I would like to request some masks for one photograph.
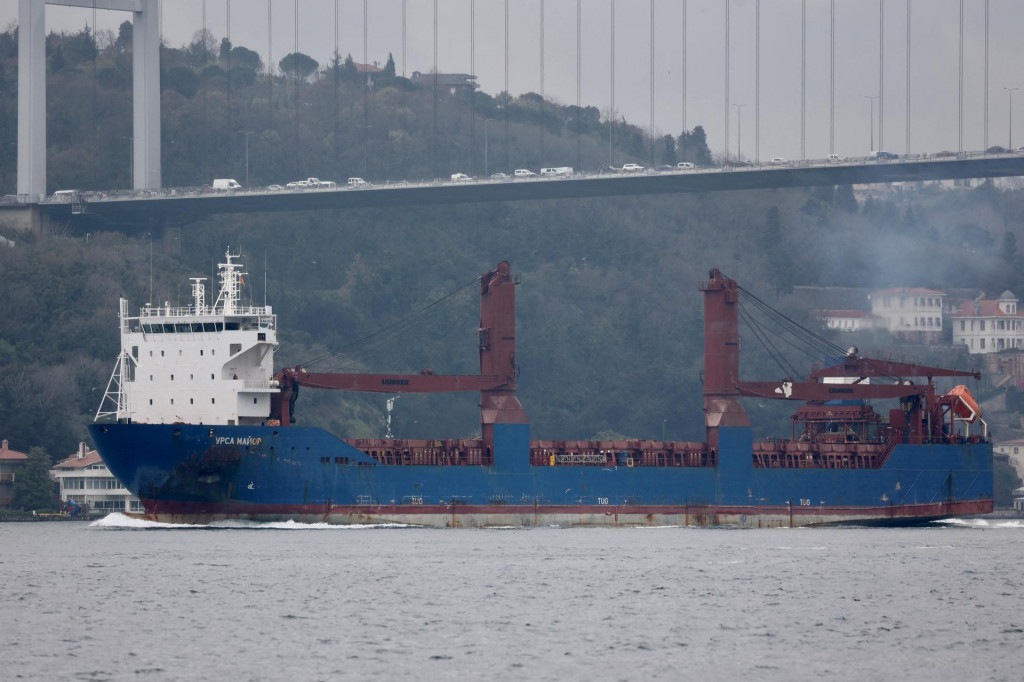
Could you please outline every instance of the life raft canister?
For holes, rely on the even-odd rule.
[[[966,386],[962,385],[957,385],[947,395],[957,398],[952,404],[952,409],[955,414],[969,423],[975,422],[981,415],[981,411],[980,407]]]

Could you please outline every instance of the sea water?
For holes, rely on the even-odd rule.
[[[1020,521],[966,521],[903,529],[831,528],[752,530],[682,528],[454,530],[285,524],[230,524],[188,527],[139,522],[115,514],[95,523],[0,523],[0,677],[6,680],[609,680],[997,680],[1018,681],[1024,674],[1024,528]]]

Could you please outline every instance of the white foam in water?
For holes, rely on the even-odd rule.
[[[164,523],[141,519],[132,518],[122,513],[115,512],[91,523],[89,527],[106,528],[120,528],[135,529],[158,528],[200,528],[205,526],[196,525],[176,524]]]
[[[1024,528],[1024,520],[1020,519],[1008,519],[994,518],[990,519],[980,518],[971,518],[965,519],[955,518],[938,520],[934,523],[955,526],[978,528]]]
[[[323,523],[299,523],[292,520],[280,522],[259,522],[239,520],[228,520],[215,522],[208,525],[192,524],[173,524],[133,518],[121,513],[115,512],[91,523],[90,527],[114,529],[184,529],[205,528],[228,529],[234,528],[241,529],[311,530],[342,530],[396,528],[411,527],[405,524],[365,524],[339,525]]]

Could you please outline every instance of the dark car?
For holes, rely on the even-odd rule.
[[[986,151],[987,154],[1001,154],[1006,153],[1009,151],[1001,146],[996,145],[989,147]]]

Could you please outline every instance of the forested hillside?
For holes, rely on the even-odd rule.
[[[281,328],[280,366],[308,363],[340,348],[343,353],[317,367],[405,371],[475,372],[478,311],[475,277],[506,258],[523,278],[518,291],[518,357],[521,395],[535,438],[587,438],[610,432],[636,437],[702,440],[702,301],[697,285],[713,265],[795,319],[814,327],[813,311],[793,293],[795,286],[978,288],[996,296],[1006,288],[1024,295],[1017,245],[1024,212],[1022,195],[986,184],[976,189],[918,188],[858,199],[849,188],[749,192],[226,217],[197,223],[161,225],[147,232],[83,231],[73,223],[46,237],[0,228],[15,246],[0,251],[0,433],[19,451],[42,445],[55,458],[73,452],[99,402],[117,354],[117,300],[186,303],[189,276],[211,276],[227,247],[243,253],[250,296],[275,306]],[[166,185],[207,184],[212,177],[243,177],[241,129],[257,130],[250,142],[252,184],[302,177],[432,177],[435,161],[444,172],[473,168],[471,131],[488,118],[504,122],[504,95],[440,96],[436,116],[444,143],[433,146],[434,97],[385,70],[370,93],[344,58],[314,74],[267,78],[253,52],[208,41],[164,51],[164,176]],[[52,187],[127,187],[130,63],[122,38],[98,44],[87,33],[49,38],[51,92],[74,100],[85,117],[68,118],[50,97],[50,175]],[[607,126],[588,108],[577,137],[575,111],[523,95],[509,98],[510,156],[515,167],[574,161],[578,145],[591,168],[607,162]],[[396,405],[394,431],[400,437],[471,436],[480,432],[476,395],[402,397]],[[353,436],[382,436],[385,397],[303,391],[297,418]],[[757,434],[787,435],[790,405],[749,403]],[[646,160],[652,144],[639,128],[623,123],[614,132],[617,160]],[[785,374],[745,331],[742,375],[770,380]],[[16,88],[15,36],[0,33],[0,88],[10,94]],[[665,159],[706,148],[700,130],[653,143]],[[17,116],[13,97],[0,97],[0,147],[10,150]],[[5,194],[13,189],[13,158],[0,157],[0,183]],[[461,293],[421,315],[409,315],[461,288]],[[504,157],[496,132],[492,123],[491,160]],[[793,355],[793,364],[803,369],[822,358]],[[358,341],[401,321],[390,333]],[[90,119],[92,102],[103,114]]]

